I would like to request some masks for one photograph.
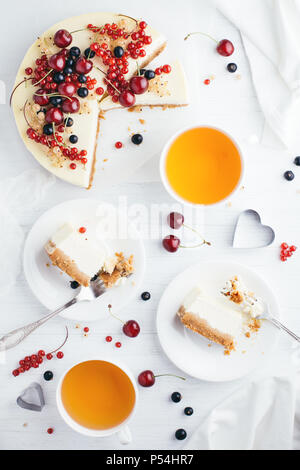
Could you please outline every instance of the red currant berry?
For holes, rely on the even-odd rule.
[[[164,73],[170,73],[171,71],[172,70],[170,65],[164,65],[163,68],[162,67]]]
[[[290,247],[290,251],[295,252],[297,249],[297,247],[293,245]]]
[[[118,149],[122,148],[123,145],[122,142],[119,141],[115,143],[115,147]]]
[[[47,431],[48,434],[53,434],[54,430],[53,428],[48,428]]]
[[[124,334],[129,337],[137,337],[140,332],[140,328],[139,324],[135,321],[133,320],[129,320],[124,324],[123,329]]]
[[[90,331],[88,327],[85,327],[83,331],[86,333],[88,333]]]
[[[70,165],[70,169],[75,170],[77,166],[76,165],[75,163],[71,163]]]
[[[12,372],[13,376],[17,377],[19,374],[19,370],[17,369]]]
[[[86,228],[84,227],[80,227],[79,230],[80,233],[83,234],[86,232]]]
[[[140,29],[145,29],[147,27],[147,23],[145,21],[141,21],[139,24]]]
[[[164,248],[168,251],[172,253],[176,252],[179,249],[180,245],[180,239],[177,237],[173,235],[169,235],[165,237],[162,242]]]
[[[59,351],[56,355],[58,359],[62,359],[64,357],[64,353],[61,351]]]
[[[286,243],[282,243],[281,246],[282,249],[284,250],[288,249],[288,244]]]
[[[25,71],[26,75],[31,75],[33,73],[33,69],[30,67],[26,68]]]
[[[47,359],[50,360],[54,357],[53,356],[51,353],[48,353],[46,356]]]
[[[161,75],[162,73],[162,69],[163,68],[159,67],[155,69],[155,74],[157,75]]]
[[[101,95],[104,93],[104,89],[102,87],[98,87],[95,91],[96,91],[96,94]]]
[[[116,342],[115,345],[117,348],[121,348],[122,344],[121,342]]]
[[[19,365],[23,367],[25,365],[25,361],[24,360],[20,360],[19,363]]]
[[[224,39],[220,41],[217,46],[217,52],[221,55],[226,57],[232,55],[234,51],[234,47],[232,43],[232,42],[227,39]]]
[[[68,31],[64,29],[61,29],[57,31],[54,36],[54,43],[55,43],[57,47],[62,48],[68,47],[72,42],[72,36]]]
[[[106,342],[111,342],[112,341],[112,337],[110,336],[108,336],[104,339],[106,339]]]
[[[209,85],[211,83],[210,80],[211,79],[205,79],[203,83],[206,85]]]

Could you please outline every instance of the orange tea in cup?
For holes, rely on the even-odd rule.
[[[130,379],[124,371],[117,366],[109,362],[98,360],[91,360],[79,364],[70,369],[63,380],[61,390],[61,397],[64,408],[70,417],[77,423],[86,428],[96,430],[106,430],[117,426],[124,422],[130,415],[134,407],[136,398],[134,387]]]
[[[207,205],[216,203],[223,200],[232,193],[237,186],[240,180],[242,171],[242,162],[240,153],[237,147],[229,136],[217,129],[208,127],[195,127],[184,132],[176,137],[168,148],[165,160],[165,175],[169,185],[176,194],[182,199],[190,203]]]

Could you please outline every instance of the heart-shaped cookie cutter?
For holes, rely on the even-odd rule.
[[[41,412],[45,404],[44,394],[41,385],[35,382],[34,382],[25,389],[23,391],[17,399],[17,404],[22,408],[27,410]]]
[[[232,243],[233,248],[248,249],[261,248],[266,247],[270,245],[274,242],[275,238],[275,233],[272,227],[265,225],[262,223],[260,214],[256,210],[248,209],[240,213],[237,220],[234,231]]]

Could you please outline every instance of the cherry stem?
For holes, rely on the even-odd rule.
[[[118,320],[125,325],[125,322],[118,317],[114,314],[112,313],[111,308],[112,308],[110,304],[109,303],[108,307],[110,315],[114,317],[114,318]]]
[[[186,378],[173,374],[158,374],[160,375],[156,375],[153,377],[158,378],[156,377],[170,376],[178,378],[182,380],[186,380]]]
[[[37,85],[45,79],[49,74],[53,72],[53,69],[49,69],[51,70],[43,77],[37,82],[34,84],[36,86]]]
[[[88,28],[84,28],[82,29],[75,30],[70,32],[70,34],[72,34],[83,31],[88,31],[86,30],[91,31],[93,31]]]
[[[57,352],[58,351],[63,348],[63,347],[66,343],[68,339],[69,335],[68,328],[69,327],[65,326],[66,332],[66,336],[63,343],[62,343],[60,347],[49,353],[47,354],[53,354]]]
[[[25,78],[25,79],[18,83],[13,90],[10,96],[10,100],[9,103],[11,107],[11,105],[12,99],[15,92],[18,87],[25,82],[26,83],[28,81],[33,80],[33,78]]]
[[[197,234],[197,235],[203,239],[202,243],[198,245],[190,247],[187,247],[180,245],[182,248],[193,248],[204,245],[205,244],[209,246],[211,246],[211,243],[206,241],[198,231],[191,227],[185,224],[182,224],[185,228],[190,230]]]
[[[114,86],[112,82],[106,78],[106,80],[117,92],[118,93],[120,94],[121,93],[120,90],[119,90]],[[105,72],[98,67],[94,67],[102,73],[107,77],[107,76],[106,72]]]
[[[214,38],[208,34],[207,33],[199,32],[191,32],[193,33],[189,33],[184,39],[185,40],[187,40],[190,36],[198,34],[202,35],[210,39],[216,43],[218,44],[218,41]]]

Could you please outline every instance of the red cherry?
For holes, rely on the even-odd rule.
[[[68,31],[64,29],[61,29],[57,31],[54,36],[54,42],[58,48],[64,48],[68,46],[72,43],[72,36]]]
[[[163,240],[163,247],[168,251],[172,253],[176,252],[179,249],[180,245],[180,239],[177,237],[173,235],[167,235]]]
[[[234,51],[234,47],[232,43],[232,42],[227,39],[224,39],[220,41],[217,46],[217,52],[221,55],[227,57],[232,55]]]
[[[169,214],[167,218],[168,223],[172,229],[179,229],[184,223],[184,216],[181,214],[177,212],[173,212]]]
[[[62,108],[63,112],[68,113],[76,113],[78,112],[80,108],[80,104],[79,100],[75,97],[73,97],[69,99],[65,99],[62,105]]]
[[[61,95],[71,97],[75,94],[76,90],[76,86],[71,82],[69,83],[65,82],[58,85],[58,93]]]
[[[119,96],[119,100],[120,104],[124,107],[130,107],[134,105],[136,100],[134,93],[128,90],[124,90]]]
[[[33,99],[35,103],[41,106],[44,106],[48,104],[49,103],[49,99],[47,95],[47,91],[43,89],[38,89],[33,96]],[[39,95],[44,95],[42,96],[37,96]]]
[[[51,56],[49,60],[49,66],[53,69],[57,71],[61,71],[64,69],[66,60],[65,61],[65,57],[61,54],[55,54]]]
[[[139,374],[138,379],[139,384],[144,387],[150,387],[154,385],[155,381],[155,377],[152,371],[150,370],[145,370]]]
[[[131,91],[135,94],[142,94],[146,92],[148,90],[149,84],[148,80],[143,76],[135,76],[131,78],[129,83]]]
[[[75,68],[76,72],[80,74],[87,74],[91,71],[93,67],[93,62],[90,60],[85,59],[87,58],[82,57],[77,60]]]
[[[140,332],[140,328],[139,324],[135,321],[134,320],[130,320],[126,322],[123,327],[123,331],[126,336],[134,338],[134,337],[138,336]]]
[[[46,122],[50,123],[61,124],[63,120],[63,114],[61,110],[59,108],[53,107],[48,110],[45,117]]]

